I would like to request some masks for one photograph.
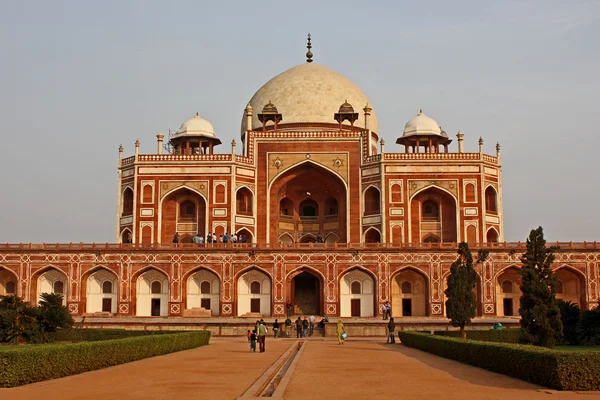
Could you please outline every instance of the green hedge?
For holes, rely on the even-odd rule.
[[[156,356],[194,348],[208,344],[210,337],[210,331],[193,331],[192,332],[158,335],[152,335],[114,340],[53,345],[34,345],[20,346],[16,349],[7,349],[0,352],[0,387],[12,387],[45,380],[58,378]]]
[[[600,352],[584,351],[560,351],[526,345],[502,343],[494,343],[453,338],[420,333],[406,332],[399,332],[399,338],[404,345],[428,352],[433,354],[465,363],[558,390],[600,390]]]
[[[99,328],[90,328],[86,329],[59,330],[56,334],[56,341],[97,341],[119,339],[142,336],[179,333],[183,331],[142,330],[109,329]]]
[[[515,328],[517,329],[489,330],[471,330],[467,331],[467,339],[489,342],[504,343],[521,343],[522,337],[521,329]],[[460,338],[460,331],[435,331],[433,334],[443,336]]]

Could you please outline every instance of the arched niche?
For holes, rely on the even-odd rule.
[[[519,316],[520,301],[521,293],[520,289],[521,281],[518,267],[509,267],[499,273],[496,279],[496,308],[498,316]]]
[[[340,280],[340,317],[373,317],[375,314],[375,281],[370,274],[360,269],[356,268],[344,273]]]
[[[219,278],[215,273],[204,268],[201,268],[189,276],[187,280],[187,292],[186,309],[201,308],[211,311],[211,315],[215,316],[219,315],[220,306],[219,301],[220,297],[220,283]]]
[[[189,236],[189,241],[199,233],[205,237],[207,230],[206,217],[207,219],[207,205],[203,196],[196,192],[185,187],[182,187],[168,194],[162,199],[160,216],[161,220],[161,231],[160,233],[161,243],[171,243],[176,231],[182,239]]]
[[[66,274],[59,270],[54,268],[49,268],[38,274],[36,273],[37,278],[36,281],[36,294],[35,292],[36,303],[39,303],[41,294],[44,293],[50,293],[61,294],[63,297],[63,305],[67,304],[68,290],[69,286]]]
[[[457,242],[458,237],[457,224],[457,204],[455,198],[448,192],[437,187],[429,187],[414,195],[410,202],[410,219],[411,223],[410,234],[413,243],[423,243],[427,237],[437,237],[439,242],[449,242],[453,243]]]
[[[428,292],[428,281],[423,273],[416,269],[410,268],[406,268],[394,275],[391,281],[392,312],[392,316],[397,317],[420,317],[427,316],[429,295]]]
[[[118,299],[117,293],[118,289],[118,279],[116,274],[104,268],[100,268],[88,275],[86,281],[86,313],[107,313],[116,314]]]
[[[266,273],[258,269],[253,268],[245,272],[239,276],[237,284],[237,308],[238,316],[249,315],[264,316],[271,316],[271,279]],[[253,293],[252,288],[255,292],[258,283],[259,293]]]
[[[139,275],[136,281],[136,316],[168,316],[169,288],[169,281],[167,275],[157,269],[151,268]]]

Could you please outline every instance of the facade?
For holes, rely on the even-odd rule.
[[[456,149],[451,149],[451,139],[435,120],[421,112],[405,124],[404,132],[391,147],[379,136],[376,111],[362,91],[342,75],[313,62],[309,43],[307,62],[285,71],[262,86],[250,100],[242,115],[240,143],[232,142],[225,153],[216,151],[221,142],[210,122],[196,114],[167,138],[158,133],[156,154],[139,154],[139,141],[132,157],[123,158],[123,147],[119,147],[116,245],[0,245],[0,293],[16,293],[33,302],[45,291],[65,293],[69,309],[75,314],[134,316],[283,316],[289,302],[295,314],[324,314],[346,317],[373,317],[381,314],[381,305],[390,300],[394,317],[444,316],[444,288],[450,265],[456,258],[456,242],[467,241],[474,248],[489,248],[491,259],[477,267],[480,278],[477,289],[480,316],[506,316],[518,314],[520,256],[525,246],[504,243],[500,147],[497,143],[494,155],[485,154],[481,137],[477,154],[463,152],[464,135],[458,131]],[[556,265],[561,283],[558,296],[591,308],[598,305],[597,279],[600,266],[600,247],[593,243],[564,245],[557,255]],[[207,243],[214,234],[217,243]]]

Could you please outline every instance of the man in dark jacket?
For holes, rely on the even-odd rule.
[[[386,344],[395,344],[395,324],[394,319],[392,316],[389,321],[387,326],[388,330],[388,335],[387,339]]]
[[[297,320],[295,321],[297,337],[298,338],[304,337],[302,335],[302,321],[300,315]]]

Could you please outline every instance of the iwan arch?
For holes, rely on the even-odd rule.
[[[34,303],[42,292],[63,292],[68,309],[75,314],[144,318],[269,316],[283,317],[289,301],[295,314],[323,314],[346,317],[381,317],[381,306],[389,300],[395,318],[444,316],[444,288],[451,263],[456,259],[456,242],[468,241],[473,249],[489,248],[491,258],[478,267],[478,316],[485,317],[518,315],[518,271],[524,244],[504,242],[503,192],[500,147],[497,143],[492,154],[485,153],[481,137],[476,152],[465,152],[463,132],[449,135],[450,129],[420,111],[396,130],[380,133],[375,106],[359,88],[342,75],[314,62],[309,50],[307,61],[278,75],[258,89],[242,112],[240,140],[218,153],[221,142],[212,124],[196,114],[168,136],[158,133],[155,153],[142,155],[137,141],[132,156],[125,157],[122,145],[119,149],[115,244],[0,245],[0,294],[15,293]],[[600,244],[590,243],[562,243],[554,264],[561,282],[558,297],[576,302],[585,309],[598,306],[600,262]],[[233,234],[245,240],[226,244],[218,239]],[[205,243],[208,233],[216,235],[217,243]],[[195,236],[204,238],[203,245],[194,243]],[[172,240],[176,232],[180,238],[176,246]],[[480,136],[475,132],[469,135],[474,141]],[[240,117],[234,109],[232,118]]]

